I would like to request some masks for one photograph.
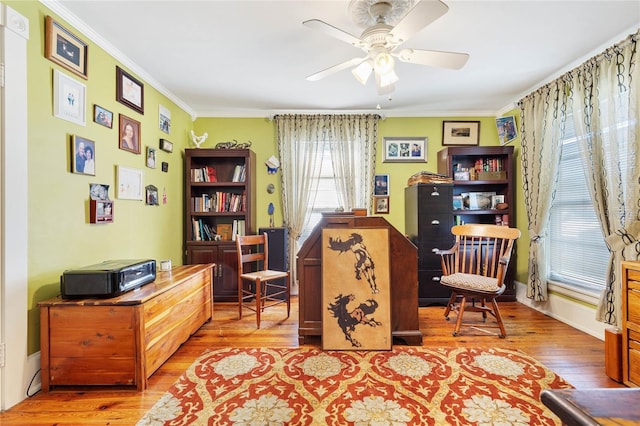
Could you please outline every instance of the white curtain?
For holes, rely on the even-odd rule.
[[[610,252],[606,283],[598,308],[597,320],[620,327],[621,291],[621,260],[640,260],[640,167],[638,154],[640,149],[639,115],[640,111],[640,98],[637,85],[640,81],[640,65],[637,61],[637,43],[640,36],[640,31],[572,71],[572,109],[575,127],[591,198]]]
[[[550,208],[552,203],[561,151],[561,140],[564,128],[566,99],[563,82],[559,80],[549,84],[529,95],[520,101],[521,115],[521,163],[524,186],[524,198],[528,222],[528,231],[530,240],[529,249],[527,297],[537,301],[545,301],[547,297],[547,261],[545,249],[545,240],[548,230]]]
[[[340,204],[347,210],[370,202],[373,189],[373,177],[375,165],[375,149],[379,116],[374,115],[276,115],[278,142],[278,148],[281,166],[283,211],[284,222],[289,232],[289,267],[294,285],[297,285],[296,255],[299,248],[297,243],[309,215],[309,207],[313,205],[322,164],[322,155],[327,143],[331,150]],[[293,293],[298,291],[294,286]]]

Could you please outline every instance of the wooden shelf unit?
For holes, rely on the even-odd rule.
[[[640,262],[635,261],[622,261],[622,343],[623,381],[627,386],[636,387],[640,387]]]
[[[241,232],[248,234],[255,234],[256,212],[255,170],[256,164],[255,153],[248,149],[185,149],[185,156],[185,264],[216,263],[213,279],[215,302],[230,302],[237,301],[237,262],[236,247],[231,235],[234,228],[234,222],[244,228]],[[224,240],[215,240],[212,231],[225,236]],[[227,203],[223,208],[220,203],[216,208],[216,200],[224,199]],[[243,178],[235,176],[239,167],[243,168]]]

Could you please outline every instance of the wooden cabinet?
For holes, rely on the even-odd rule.
[[[393,340],[412,345],[422,345],[422,335],[419,328],[417,291],[417,249],[413,243],[381,217],[369,216],[355,216],[351,213],[325,214],[297,253],[297,275],[299,283],[299,341],[303,345],[307,336],[322,336],[322,228],[385,228],[389,230],[390,273],[392,310],[391,315]]]
[[[185,149],[185,264],[208,263],[215,263],[214,278],[214,300],[219,301],[237,301],[237,259],[233,233],[255,234],[256,215],[255,210],[255,154],[249,149]]]
[[[454,219],[451,213],[453,184],[418,184],[405,188],[405,234],[418,248],[418,299],[420,307],[435,304],[447,305],[451,291],[439,284],[442,273],[440,256],[435,254],[436,249],[449,249],[455,241],[451,231]]]
[[[135,386],[139,391],[146,388],[148,378],[203,324],[212,317],[212,264],[175,267],[170,271],[159,272],[154,282],[116,297],[101,299],[63,299],[59,297],[39,302],[41,327],[40,339],[41,350],[42,390],[47,393],[51,388],[62,386],[112,385]]]
[[[640,387],[640,262],[624,261],[622,264],[622,333],[623,379],[624,383],[628,386]]]
[[[444,148],[438,152],[438,173],[446,175],[453,179],[453,199],[451,211],[455,224],[470,223],[496,224],[515,227],[515,201],[514,194],[515,170],[513,162],[513,146],[458,146]],[[515,288],[513,282],[517,255],[516,244],[514,248],[505,280],[506,291],[498,300],[511,301],[515,300]]]

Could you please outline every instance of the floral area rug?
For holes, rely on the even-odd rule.
[[[552,388],[571,388],[570,384],[529,356],[519,351],[499,349],[396,347],[391,351],[323,351],[317,348],[253,349],[232,348],[208,351],[199,357],[140,421],[138,425],[437,425],[558,425],[560,421],[539,401],[541,390]]]

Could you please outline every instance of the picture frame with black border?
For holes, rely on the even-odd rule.
[[[116,100],[141,114],[144,114],[144,84],[118,66],[116,66]]]
[[[427,162],[427,137],[384,137],[383,142],[383,162]]]
[[[159,148],[164,151],[170,153],[174,152],[173,151],[173,143],[165,139],[160,139],[159,144]]]
[[[45,57],[55,63],[74,73],[84,79],[88,79],[88,66],[87,62],[88,52],[88,44],[72,33],[55,20],[50,16],[45,17]]]
[[[94,103],[94,122],[98,124],[111,129],[113,125],[113,112],[110,111]]]
[[[90,175],[95,176],[95,169],[96,165],[95,161],[95,142],[93,141],[77,135],[71,135],[71,173]]]
[[[475,146],[479,145],[480,125],[480,121],[443,121],[442,145],[447,146]]]

